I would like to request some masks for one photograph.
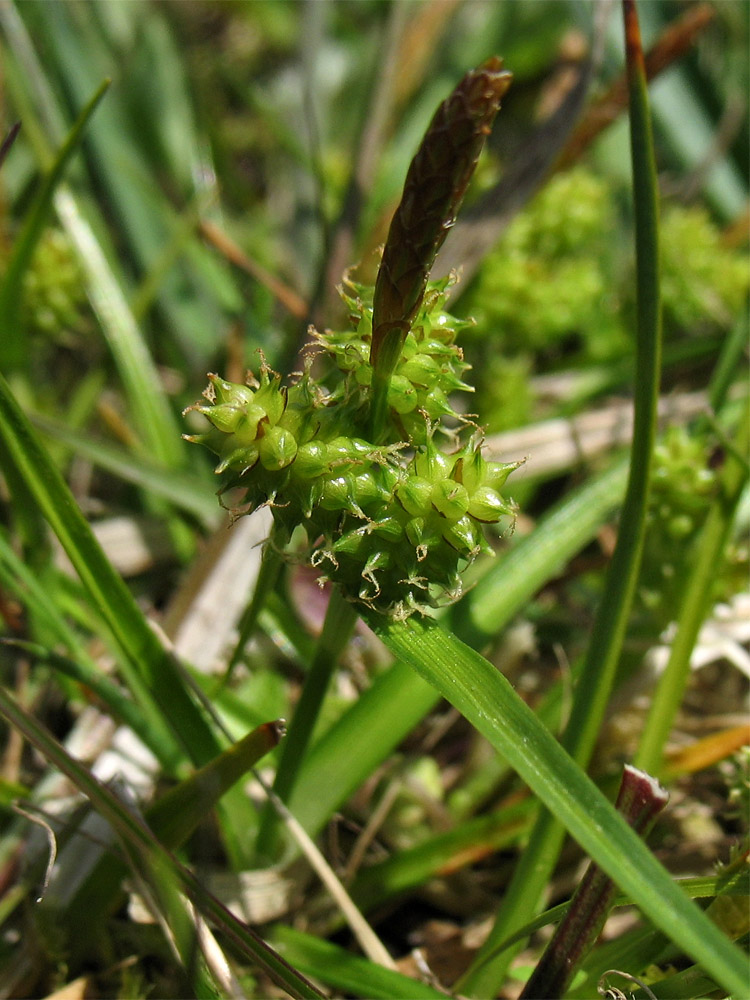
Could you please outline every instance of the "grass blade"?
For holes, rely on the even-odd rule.
[[[395,655],[409,664],[444,696],[489,740],[592,858],[641,909],[645,915],[728,989],[741,996],[746,988],[746,958],[684,894],[644,844],[511,687],[508,681],[484,658],[441,628],[434,620],[412,618],[405,622],[386,622],[369,613],[366,620]]]

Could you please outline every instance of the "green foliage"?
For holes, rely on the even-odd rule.
[[[511,224],[484,264],[472,301],[479,327],[496,338],[505,353],[543,349],[552,351],[568,337],[584,337],[591,357],[609,355],[618,345],[611,343],[613,320],[609,299],[611,259],[607,249],[615,218],[612,191],[606,181],[582,167],[554,177]]]
[[[573,171],[557,174],[519,211],[457,306],[447,304],[460,288],[433,284],[403,344],[387,394],[382,437],[370,424],[373,265],[410,158],[434,108],[466,68],[499,51],[515,74],[482,183],[487,191],[525,147],[569,71],[567,43],[591,32],[587,5],[541,0],[490,4],[265,2],[85,5],[0,3],[3,110],[24,125],[0,172],[0,278],[16,260],[1,346],[12,394],[0,380],[0,603],[3,680],[0,704],[7,725],[0,857],[8,883],[0,901],[0,980],[7,995],[45,995],[83,973],[81,988],[101,996],[270,995],[269,976],[295,996],[318,993],[205,890],[215,873],[244,901],[247,871],[281,859],[258,876],[292,883],[294,897],[261,935],[315,982],[357,996],[467,994],[440,965],[442,947],[424,949],[436,985],[384,969],[330,940],[343,921],[306,873],[300,849],[247,784],[225,792],[256,755],[241,737],[277,715],[290,718],[273,787],[305,829],[351,875],[350,893],[397,959],[412,946],[401,926],[420,932],[424,896],[456,932],[500,906],[522,940],[560,912],[533,921],[536,903],[507,889],[507,870],[516,853],[535,872],[556,855],[527,840],[543,801],[629,889],[649,920],[595,948],[572,995],[593,996],[602,970],[620,968],[655,982],[698,955],[717,980],[736,984],[737,955],[724,940],[742,929],[712,904],[718,930],[695,913],[645,846],[634,841],[552,736],[564,726],[571,682],[576,701],[601,692],[602,656],[583,680],[573,655],[590,637],[607,545],[625,492],[626,456],[605,457],[598,473],[583,458],[541,489],[530,454],[520,530],[491,538],[515,518],[503,479],[513,469],[481,449],[483,429],[517,428],[551,413],[578,416],[586,393],[630,388],[634,322],[630,196],[621,144],[608,161],[604,138]],[[731,138],[732,103],[745,89],[747,11],[724,5],[687,59],[656,86],[659,168],[672,185],[699,183],[715,217],[697,203],[665,208],[662,245],[669,390],[701,389],[747,292],[746,249],[715,223],[731,224],[745,200],[746,124]],[[672,429],[656,450],[645,559],[626,636],[639,657],[670,617],[699,626],[714,599],[745,587],[729,510],[711,547],[700,542],[726,498],[723,466],[734,452],[736,412],[711,393],[715,425]],[[220,614],[201,617],[214,583],[238,595],[222,561],[238,535],[225,530],[201,451],[181,446],[177,416],[211,369],[210,398],[190,408],[188,430],[216,453],[223,504],[236,514],[267,504],[276,522],[255,595],[240,621],[240,643]],[[77,759],[91,717],[151,749],[156,784],[124,804]],[[664,821],[675,858],[690,850],[712,867],[747,812],[747,761],[741,753],[731,775],[730,812],[696,828],[724,834],[721,844],[691,843],[674,809]],[[184,610],[235,669],[225,677],[206,676],[167,650],[152,621],[174,634]],[[123,583],[108,531],[115,517],[150,537],[170,536],[138,578]],[[681,676],[650,698],[661,723],[648,754],[656,771],[688,682],[693,633],[681,640]],[[58,769],[120,833],[109,846],[59,798]],[[236,983],[204,961],[188,898],[231,954]],[[321,639],[315,638],[327,594],[285,572],[280,549],[338,585]],[[708,808],[721,777],[716,769],[680,779],[686,814]],[[622,758],[614,699],[602,730],[591,704],[574,728],[598,730],[603,761]],[[691,968],[654,986],[655,995],[714,995],[715,979]],[[50,822],[59,851],[46,887],[47,840],[10,806],[15,798]],[[124,904],[135,885],[151,898],[159,923],[138,924]],[[577,392],[557,398],[535,378],[572,367]],[[649,39],[685,5],[642,5]],[[578,856],[571,847],[539,886],[568,884]],[[720,357],[725,391],[742,369],[742,345]],[[263,809],[274,819],[287,853],[265,850]],[[395,663],[363,626],[349,633],[358,612],[398,651]],[[342,309],[333,299],[342,268],[358,259],[361,285],[345,277]],[[50,532],[57,532],[81,579],[60,565]],[[708,597],[687,603],[701,558]],[[716,689],[740,692],[742,681],[722,666]],[[84,106],[105,76],[115,81],[101,104]],[[430,615],[413,614],[455,597],[468,564],[461,600]],[[689,895],[722,898],[715,876]],[[745,892],[746,857],[737,857],[735,894]],[[573,662],[562,683],[551,643]],[[456,701],[469,722],[444,709],[443,696]],[[18,734],[45,754],[18,751]],[[321,330],[303,346],[308,318]],[[695,172],[711,148],[712,171]],[[601,82],[616,68],[610,51]]]
[[[715,329],[726,330],[730,328],[741,309],[750,288],[750,270],[747,265],[747,256],[742,247],[731,248],[724,243],[719,230],[704,207],[699,205],[687,207],[672,205],[667,208],[663,216],[662,293],[666,324],[673,330],[687,330],[694,335]]]
[[[82,272],[69,241],[60,229],[50,227],[42,236],[37,247],[30,268],[24,273],[20,320],[31,334],[71,347],[80,333],[91,327],[91,318],[84,289]],[[5,270],[2,251],[5,244],[0,242],[0,282]]]
[[[710,466],[710,446],[705,436],[691,435],[685,427],[671,427],[657,445],[654,455],[653,487],[649,505],[647,553],[639,587],[639,597],[642,604],[655,618],[657,632],[671,621],[677,609],[689,566],[694,556],[694,542],[699,534],[717,490],[717,473]]]

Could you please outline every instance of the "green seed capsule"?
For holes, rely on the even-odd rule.
[[[437,383],[441,373],[441,366],[428,355],[420,353],[399,366],[398,374],[406,378],[414,385],[429,389]]]
[[[414,468],[416,474],[434,482],[450,476],[454,463],[453,457],[447,456],[438,451],[430,440],[426,449],[415,457]]]
[[[418,517],[426,517],[431,511],[432,482],[418,476],[409,476],[406,480],[398,485],[395,492],[397,498],[408,514]]]
[[[495,490],[500,490],[505,483],[509,475],[520,466],[522,462],[507,463],[487,462],[486,465],[483,484],[490,487]]]
[[[431,494],[431,503],[439,513],[450,521],[456,521],[466,513],[469,507],[469,496],[464,486],[450,479],[439,480],[433,487]]]
[[[270,471],[275,471],[285,468],[293,461],[297,453],[297,443],[290,431],[277,426],[266,429],[264,435],[260,440],[258,448],[261,464]]]
[[[425,534],[426,522],[424,517],[416,517],[409,520],[405,526],[405,533],[408,539],[415,547],[420,545]]]
[[[220,474],[230,468],[243,472],[253,468],[257,462],[259,457],[259,449],[255,446],[247,446],[249,447],[236,448],[226,455],[216,468],[215,473]]]
[[[300,478],[311,479],[322,475],[328,466],[327,447],[324,443],[315,441],[305,443],[298,448],[294,466],[294,474]]]
[[[241,414],[240,419],[234,429],[232,436],[237,445],[247,446],[253,443],[262,433],[262,426],[268,422],[267,415],[261,407],[252,404],[247,406]]]
[[[196,405],[192,408],[207,418],[216,429],[226,434],[230,434],[234,432],[243,417],[243,409],[233,404],[222,403],[220,404]],[[264,411],[260,411],[262,416]]]
[[[409,380],[401,375],[393,375],[388,390],[388,403],[390,407],[400,414],[405,414],[411,412],[417,407],[419,399],[417,391]]]
[[[443,537],[450,546],[462,555],[468,556],[480,547],[481,530],[467,515],[454,523],[446,527],[442,533]]]
[[[226,403],[240,407],[252,403],[255,394],[253,389],[246,385],[227,381],[214,374],[209,374],[208,378],[212,386],[216,401],[219,404]]]
[[[369,455],[372,449],[371,445],[362,439],[339,436],[327,443],[327,461],[329,466],[340,466],[364,461]]]
[[[327,510],[345,510],[349,504],[350,492],[350,484],[349,477],[345,476],[337,476],[324,481],[320,503],[323,508]]]
[[[422,402],[422,407],[431,419],[436,420],[443,416],[455,415],[455,410],[450,403],[444,391],[437,386],[433,386],[426,394]]]
[[[281,376],[276,373],[272,373],[272,377],[269,377],[270,372],[262,372],[260,388],[255,393],[254,402],[263,408],[268,415],[269,423],[273,426],[277,424],[284,412],[287,402],[287,390],[280,388]]]
[[[351,495],[352,499],[362,508],[370,507],[377,502],[383,503],[389,499],[388,493],[381,488],[371,472],[365,472],[356,476],[352,476],[350,481]]]
[[[348,555],[352,557],[364,557],[364,554],[370,550],[372,544],[367,538],[362,529],[358,529],[353,531],[348,531],[336,540],[332,548],[338,554]]]
[[[504,515],[512,516],[513,510],[494,489],[483,485],[477,489],[471,497],[468,507],[468,513],[478,521],[486,523],[495,523]]]
[[[391,542],[398,542],[402,540],[404,530],[402,525],[395,517],[387,516],[371,523],[370,528],[371,532]]]

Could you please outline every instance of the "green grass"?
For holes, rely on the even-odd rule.
[[[746,242],[732,233],[747,165],[742,130],[721,145],[715,170],[695,180],[691,172],[745,74],[739,41],[748,13],[721,8],[666,87],[653,87],[654,136],[637,46],[629,49],[632,170],[624,172],[622,119],[585,152],[585,189],[602,202],[576,207],[575,189],[550,179],[543,199],[513,206],[517,226],[462,287],[450,310],[486,318],[458,338],[476,369],[478,392],[464,407],[531,434],[536,424],[606,406],[613,386],[635,399],[632,447],[576,458],[552,480],[535,473],[535,446],[502,490],[521,502],[516,532],[490,527],[492,549],[470,566],[462,599],[429,615],[397,620],[318,589],[282,509],[253,594],[239,591],[230,565],[246,559],[214,496],[220,484],[203,452],[180,439],[201,429],[188,411],[212,370],[237,382],[264,357],[282,372],[301,368],[300,300],[319,329],[346,329],[346,311],[333,295],[332,262],[362,263],[356,278],[370,284],[409,162],[435,108],[467,70],[497,50],[515,77],[455,229],[487,202],[482,196],[533,143],[534,114],[555,91],[555,65],[565,31],[596,32],[588,8],[543,0],[482,5],[259,2],[223,6],[60,3],[1,6],[0,37],[9,124],[20,117],[23,127],[0,168],[0,710],[5,726],[0,855],[7,886],[0,897],[0,987],[9,996],[43,996],[81,975],[97,996],[266,996],[278,986],[292,996],[500,996],[540,958],[539,928],[560,918],[583,856],[596,862],[638,916],[584,956],[565,996],[593,995],[600,975],[615,967],[647,981],[655,996],[743,996],[748,986],[741,894],[747,893],[746,788],[738,755],[729,788],[730,734],[747,682],[719,657],[711,684],[689,668],[703,622],[744,588],[747,517]],[[667,809],[645,844],[609,803],[625,759],[671,783],[681,810]],[[167,556],[146,553],[144,572],[124,581],[93,528],[116,515],[163,534]],[[693,201],[714,214],[678,216],[660,256],[665,261],[664,362],[661,353],[657,178],[693,179]],[[357,909],[340,907],[310,872],[306,846],[264,796],[270,785],[331,864]],[[698,775],[670,776],[672,742],[727,730],[726,745]],[[655,415],[660,392],[707,391],[705,413],[662,440]],[[495,923],[481,948],[474,941],[448,966],[431,917],[459,935],[479,920]],[[201,221],[223,229],[251,262],[242,270],[201,238]],[[395,960],[388,969],[358,952],[359,921],[368,920]],[[604,283],[599,330],[595,312],[563,286],[587,273]],[[646,47],[680,9],[667,3],[642,15]],[[673,621],[668,664],[657,682],[643,663]],[[610,29],[601,77],[625,72],[623,40]],[[701,879],[678,880],[680,853],[702,857]],[[212,654],[180,638],[199,613]],[[715,249],[712,261],[689,241],[699,230]],[[402,962],[418,938],[427,968]],[[268,272],[297,299],[249,276]],[[256,879],[268,887],[263,900],[245,887]],[[136,894],[154,922],[136,919]],[[502,246],[518,254],[504,273]],[[649,704],[635,713],[632,689]]]

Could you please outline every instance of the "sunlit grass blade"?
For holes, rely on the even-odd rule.
[[[200,710],[190,696],[172,658],[162,646],[123,581],[108,561],[57,468],[53,464],[12,395],[5,379],[0,376],[0,437],[9,459],[65,550],[94,606],[109,628],[122,654],[121,667],[129,687],[156,732],[162,733],[164,743],[172,746],[172,753],[163,763],[171,770],[183,752],[196,763],[203,763],[217,755],[219,744]],[[174,734],[170,741],[168,729]]]
[[[328,687],[339,658],[348,643],[357,620],[357,613],[353,606],[341,596],[338,587],[333,587],[323,627],[305,683],[290,724],[287,738],[283,746],[273,787],[275,793],[283,802],[287,801],[296,782]],[[272,857],[276,847],[278,834],[278,821],[270,801],[264,810],[258,837],[258,853]]]
[[[535,803],[530,797],[520,802],[462,823],[448,832],[437,834],[412,848],[403,849],[384,860],[365,867],[356,875],[351,888],[352,897],[361,908],[367,910],[425,883],[430,878],[453,873],[515,843],[527,832],[535,810]]]
[[[349,952],[337,945],[290,927],[278,925],[272,929],[271,940],[285,958],[301,970],[342,993],[379,1000],[437,1000],[446,995],[429,985],[377,965]]]
[[[76,454],[85,458],[98,467],[142,489],[150,495],[167,501],[173,506],[194,518],[205,528],[215,528],[222,517],[214,496],[207,492],[205,486],[207,478],[203,480],[196,474],[154,464],[144,455],[133,455],[111,443],[106,443],[95,440],[89,435],[72,430],[49,419],[31,414],[31,422],[44,435],[71,448]]]
[[[57,178],[51,193],[58,216],[75,249],[85,276],[88,294],[118,367],[144,450],[168,466],[180,466],[184,454],[174,415],[168,403],[153,360],[130,310],[121,284],[109,259],[79,203]],[[35,114],[34,105],[26,99],[25,90],[31,80],[43,112],[29,130],[38,146],[35,151],[42,165],[52,158],[48,134],[43,123],[51,118],[58,121],[62,118],[55,99],[18,11],[10,4],[0,8],[0,22],[12,44],[15,58],[7,58],[7,80],[9,88],[30,115]],[[23,69],[16,63],[16,58],[23,63]]]
[[[169,743],[165,746],[160,746],[158,741],[160,733],[152,728],[141,707],[128,697],[119,686],[107,677],[97,665],[90,662],[87,657],[76,659],[63,656],[36,643],[20,640],[0,640],[5,645],[23,652],[32,657],[38,663],[47,665],[60,674],[70,678],[90,689],[91,693],[105,705],[113,718],[128,726],[155,755],[160,760],[168,757],[172,748]]]
[[[260,759],[277,746],[284,734],[283,724],[277,721],[262,724],[165,794],[147,810],[146,817],[150,826],[163,844],[168,847],[179,846],[216,804],[223,794],[252,768]]]
[[[724,871],[719,875],[679,879],[676,883],[689,899],[702,900],[719,895],[744,899],[748,894],[748,872],[745,862],[727,875]],[[631,968],[636,964],[631,955],[634,949],[632,940],[621,938],[616,941],[600,946],[584,965],[587,977],[596,979],[608,967]],[[570,904],[566,901],[548,909],[520,928],[510,937],[498,945],[495,951],[499,952],[528,937],[543,927],[557,923],[564,915]],[[635,947],[647,955],[643,960],[642,968],[654,961],[664,949],[667,940],[661,931],[649,927],[638,931],[639,941]],[[630,897],[621,894],[614,899],[613,908],[633,905]],[[570,995],[584,997],[590,995],[581,989],[580,983],[575,988],[571,988]]]
[[[630,896],[646,916],[727,988],[741,995],[746,985],[746,959],[686,896],[608,801],[547,730],[499,672],[489,662],[430,619],[413,617],[406,622],[388,623],[371,614],[366,619],[393,654],[408,663],[453,704],[502,755],[595,862]]]
[[[13,701],[4,690],[0,688],[0,713],[89,799],[94,807],[128,846],[128,851],[141,858],[147,858],[150,866],[161,866],[180,882],[183,890],[203,914],[214,920],[244,957],[265,969],[270,976],[294,997],[316,999],[323,995],[279,956],[246,926],[207,893],[196,877],[178,862],[158,841],[145,823],[119,801],[113,792],[66,752],[35,719]]]

